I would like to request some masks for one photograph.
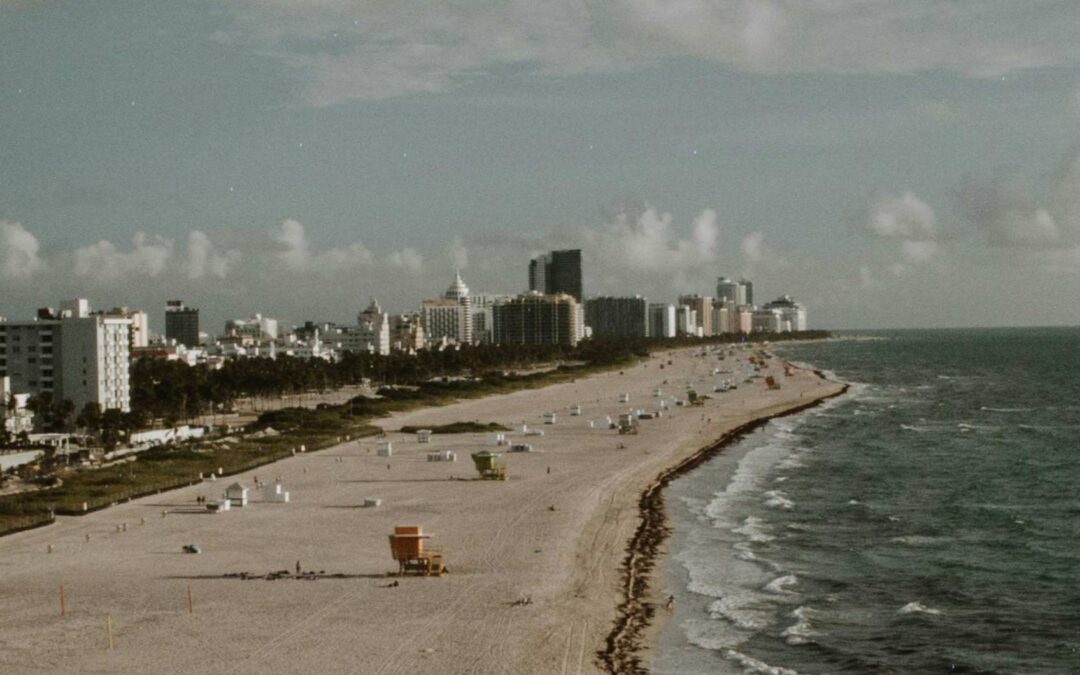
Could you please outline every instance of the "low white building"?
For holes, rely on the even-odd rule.
[[[29,434],[33,429],[33,414],[27,407],[30,394],[16,394],[11,390],[10,378],[3,376],[0,380],[0,420],[4,429],[12,436],[25,432]]]

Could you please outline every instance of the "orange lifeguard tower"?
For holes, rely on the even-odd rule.
[[[396,526],[393,534],[389,535],[389,541],[393,559],[399,563],[399,577],[408,573],[419,574],[426,576],[440,575],[447,573],[441,548],[429,547],[425,550],[424,541],[432,536],[423,534],[421,526]]]

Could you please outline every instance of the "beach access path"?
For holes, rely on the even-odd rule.
[[[768,371],[783,387],[770,391],[762,379],[743,384],[747,351],[721,361],[697,348],[655,354],[637,365],[559,385],[398,414],[378,421],[394,444],[392,458],[376,457],[374,437],[296,456],[236,476],[147,497],[81,517],[60,517],[54,525],[0,538],[0,668],[1,672],[276,673],[593,673],[623,596],[620,566],[639,520],[638,497],[659,474],[751,419],[776,415],[839,391],[841,386],[802,370],[785,377],[780,358],[770,359]],[[533,445],[534,453],[505,453],[508,481],[477,481],[469,454],[483,448],[483,434],[435,435],[429,445],[391,429],[471,420],[528,425],[546,432],[542,437],[507,436]],[[420,525],[444,551],[450,573],[442,578],[395,577],[387,536],[398,525]],[[632,409],[657,410],[656,387],[668,398],[684,398],[687,384],[712,397],[703,407],[674,407],[662,419],[642,420],[638,436],[602,428],[604,419]],[[215,500],[235,480],[252,488],[249,506],[211,515],[195,506],[199,495]],[[298,561],[304,571],[324,572],[318,579],[244,580],[232,574],[293,571]],[[254,478],[269,484],[280,478],[291,503],[263,503]],[[428,462],[428,451],[457,451],[458,462]],[[714,382],[736,379],[738,390],[714,395]],[[365,497],[383,500],[378,508],[361,508]],[[199,544],[202,555],[183,554],[186,544]],[[541,423],[547,412],[558,414],[554,426]],[[568,414],[575,403],[584,408],[581,417]]]

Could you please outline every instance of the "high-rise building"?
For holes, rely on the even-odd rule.
[[[663,303],[655,303],[649,305],[649,314],[650,324],[649,333],[650,337],[659,338],[672,338],[676,336],[676,309],[673,304]]]
[[[554,251],[531,260],[529,267],[529,285],[530,291],[551,295],[563,293],[571,296],[580,304],[582,300],[582,258],[580,249]]]
[[[579,330],[579,314],[577,301],[568,294],[547,295],[534,292],[530,292],[493,305],[493,339],[496,344],[554,344],[575,346],[581,337]]]
[[[493,308],[495,304],[509,299],[514,296],[501,294],[480,293],[470,295],[470,310],[472,314],[473,334],[472,333],[473,342],[477,344],[487,344],[493,342]]]
[[[132,311],[125,307],[118,307],[104,313],[110,316],[120,317],[130,319],[132,323],[130,336],[132,349],[149,347],[149,326],[147,313],[142,311]]]
[[[712,314],[713,334],[716,335],[737,332],[735,326],[736,317],[735,312],[736,306],[728,301],[720,299],[713,300]]]
[[[685,295],[679,297],[679,304],[690,307],[695,313],[695,325],[701,336],[710,336],[714,334],[713,317],[713,298],[695,294],[693,295]]]
[[[751,333],[753,329],[753,308],[747,305],[741,305],[735,308],[734,332],[745,334]]]
[[[632,297],[599,297],[586,300],[584,309],[585,313],[585,324],[590,327],[594,338],[640,338],[649,336],[649,307],[647,299],[640,296]]]
[[[549,287],[548,278],[548,271],[551,264],[551,254],[543,254],[531,260],[529,264],[529,292],[546,293]]]
[[[79,411],[88,403],[98,403],[102,409],[117,409],[127,412],[130,408],[130,342],[131,318],[90,313],[88,303],[84,300],[73,303],[62,303],[63,311],[58,315],[42,309],[34,321],[0,323],[0,377],[8,376],[13,390],[33,394],[50,393],[55,401],[70,400]]]
[[[806,310],[802,305],[795,301],[789,295],[785,295],[773,301],[768,303],[764,306],[764,310],[776,310],[780,312],[780,323],[779,332],[803,331],[807,330],[807,323]]]
[[[763,308],[753,310],[752,315],[752,331],[756,333],[776,333],[783,332],[783,313],[778,309],[767,309]]]
[[[717,284],[716,298],[719,300],[725,300],[736,306],[752,304],[747,299],[748,282],[744,280],[740,282],[736,282],[726,277],[719,277]],[[752,283],[750,287],[752,290]]]
[[[199,330],[199,312],[198,308],[186,307],[181,300],[169,300],[166,305],[165,322],[165,334],[166,340],[175,342],[190,348],[196,348],[200,345]]]
[[[751,306],[754,306],[754,302],[753,283],[749,280],[743,277],[739,282],[740,286],[744,289],[744,304]]]
[[[695,336],[700,337],[699,329],[697,323],[696,311],[692,308],[686,305],[679,305],[676,309],[676,334],[682,336]]]
[[[425,336],[429,343],[436,343],[445,339],[457,344],[471,344],[473,340],[473,321],[469,289],[459,273],[455,273],[455,279],[448,288],[441,299],[423,301],[421,311]]]

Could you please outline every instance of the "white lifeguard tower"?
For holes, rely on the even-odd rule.
[[[248,504],[249,496],[249,489],[238,482],[230,485],[226,488],[225,495],[225,499],[229,502],[231,506],[239,507],[243,507]]]

